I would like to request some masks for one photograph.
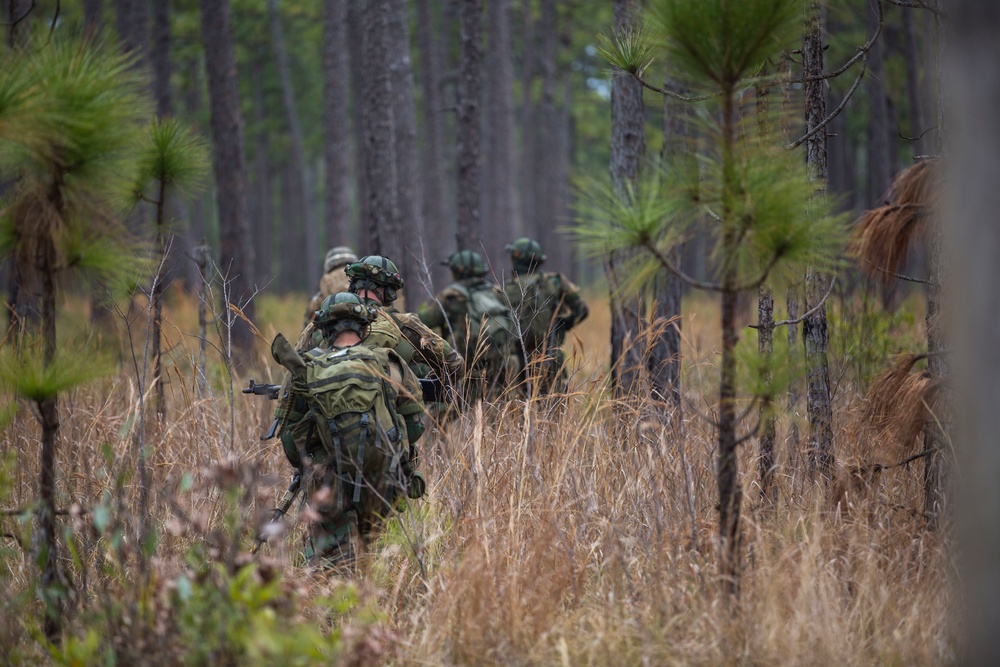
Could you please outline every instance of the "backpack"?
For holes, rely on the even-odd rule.
[[[525,346],[530,351],[544,347],[547,343],[548,334],[557,310],[560,306],[561,283],[558,274],[545,274],[536,272],[519,277],[505,286],[505,292],[519,321]]]
[[[514,325],[510,310],[492,286],[486,286],[471,290],[459,282],[451,287],[465,297],[468,322],[467,349],[470,356],[475,353],[483,336],[487,337],[487,354],[494,356],[506,348],[514,336],[516,329]]]
[[[326,465],[326,480],[334,489],[341,488],[346,493],[334,493],[335,503],[341,503],[350,494],[355,504],[359,503],[364,490],[373,489],[377,494],[386,495],[386,484],[398,483],[400,464],[408,449],[404,438],[405,424],[395,408],[396,393],[390,380],[390,363],[402,361],[390,350],[355,346],[338,350],[315,349],[301,355],[306,367],[304,382],[293,382],[293,391],[304,398],[308,409],[303,418],[292,426],[291,434],[295,449]]]

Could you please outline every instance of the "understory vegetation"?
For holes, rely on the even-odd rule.
[[[773,507],[760,501],[754,439],[738,448],[744,491],[744,568],[738,599],[725,596],[719,582],[715,433],[704,397],[718,374],[718,302],[702,296],[684,304],[684,401],[679,420],[661,420],[661,407],[644,400],[615,401],[606,390],[608,305],[591,293],[592,317],[568,338],[572,349],[571,393],[563,400],[512,401],[473,409],[459,419],[432,427],[419,444],[429,495],[390,519],[355,582],[310,573],[301,555],[302,524],[297,507],[257,557],[248,552],[292,474],[277,443],[259,441],[274,405],[237,391],[248,378],[274,381],[277,368],[264,357],[231,380],[217,353],[211,353],[204,390],[197,378],[196,299],[176,295],[164,310],[168,421],[147,418],[141,439],[137,372],[130,350],[143,348],[147,315],[140,299],[133,304],[132,342],[116,333],[88,345],[119,355],[118,372],[64,394],[57,503],[65,626],[62,646],[47,645],[42,630],[45,611],[36,594],[37,551],[32,519],[40,427],[23,402],[1,432],[0,647],[2,664],[347,664],[651,664],[810,664],[889,665],[954,663],[959,652],[952,561],[945,530],[928,530],[922,513],[923,462],[892,466],[920,448],[918,441],[900,443],[869,425],[867,392],[887,359],[870,357],[875,348],[890,356],[921,337],[919,307],[908,299],[884,328],[857,326],[867,306],[859,294],[831,302],[831,327],[841,333],[831,363],[835,386],[836,479],[829,486],[813,485],[791,434],[803,406],[780,407],[778,501]],[[295,335],[303,299],[262,297],[258,305],[260,336]],[[148,517],[141,516],[137,464],[142,442],[151,479]],[[87,318],[82,302],[73,298],[58,312],[68,322]],[[59,335],[80,340],[80,330],[67,323]]]

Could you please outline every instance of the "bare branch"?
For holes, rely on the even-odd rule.
[[[812,308],[799,317],[794,319],[783,320],[773,324],[773,327],[788,325],[797,325],[820,310],[824,305],[831,294],[833,288],[836,283],[836,276],[834,276],[828,289],[820,301]]]
[[[938,8],[929,5],[923,0],[918,0],[915,2],[907,2],[903,0],[886,0],[894,5],[901,7],[919,9],[924,9],[929,11],[937,16],[943,17],[947,14]]]
[[[845,109],[847,103],[852,98],[864,76],[867,68],[867,53],[862,58],[861,70],[852,86],[847,93],[838,107],[829,114],[815,127],[803,136],[786,146],[787,149],[792,150],[803,144],[823,129]]]
[[[686,274],[682,271],[665,255],[656,246],[650,238],[643,242],[642,246],[653,255],[662,266],[690,286],[709,291],[713,291],[720,292],[727,291],[725,287],[717,283],[712,283],[698,280]]]
[[[935,283],[927,279],[918,278],[895,272],[885,268],[876,266],[875,270],[884,274],[909,282],[930,285],[934,285]]]

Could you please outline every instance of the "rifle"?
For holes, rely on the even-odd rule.
[[[269,400],[278,400],[280,391],[280,385],[272,384],[257,384],[254,379],[250,379],[247,387],[242,389],[242,393],[268,397]],[[275,437],[279,422],[276,417],[272,422],[268,430],[264,435],[260,436],[260,441],[266,441]]]
[[[271,518],[267,525],[279,522],[289,509],[300,491],[301,483],[301,469],[296,469],[291,483],[278,505],[274,510]],[[250,553],[253,555],[257,553],[262,545],[267,542],[268,538],[263,530],[256,537],[255,544]]]

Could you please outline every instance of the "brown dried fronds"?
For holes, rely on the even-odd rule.
[[[870,437],[869,446],[877,449],[878,456],[874,458],[896,461],[912,453],[918,438],[932,414],[941,380],[930,378],[926,373],[913,371],[913,365],[926,358],[925,354],[902,355],[896,362],[877,377],[867,392],[866,399],[867,408],[863,417],[863,424]]]
[[[927,218],[934,206],[940,189],[938,158],[919,162],[901,173],[893,183],[883,200],[883,205],[865,212],[858,222],[852,249],[853,253],[862,261],[863,269],[872,277],[886,284],[894,277],[893,273],[903,265],[912,242],[923,235]]]

